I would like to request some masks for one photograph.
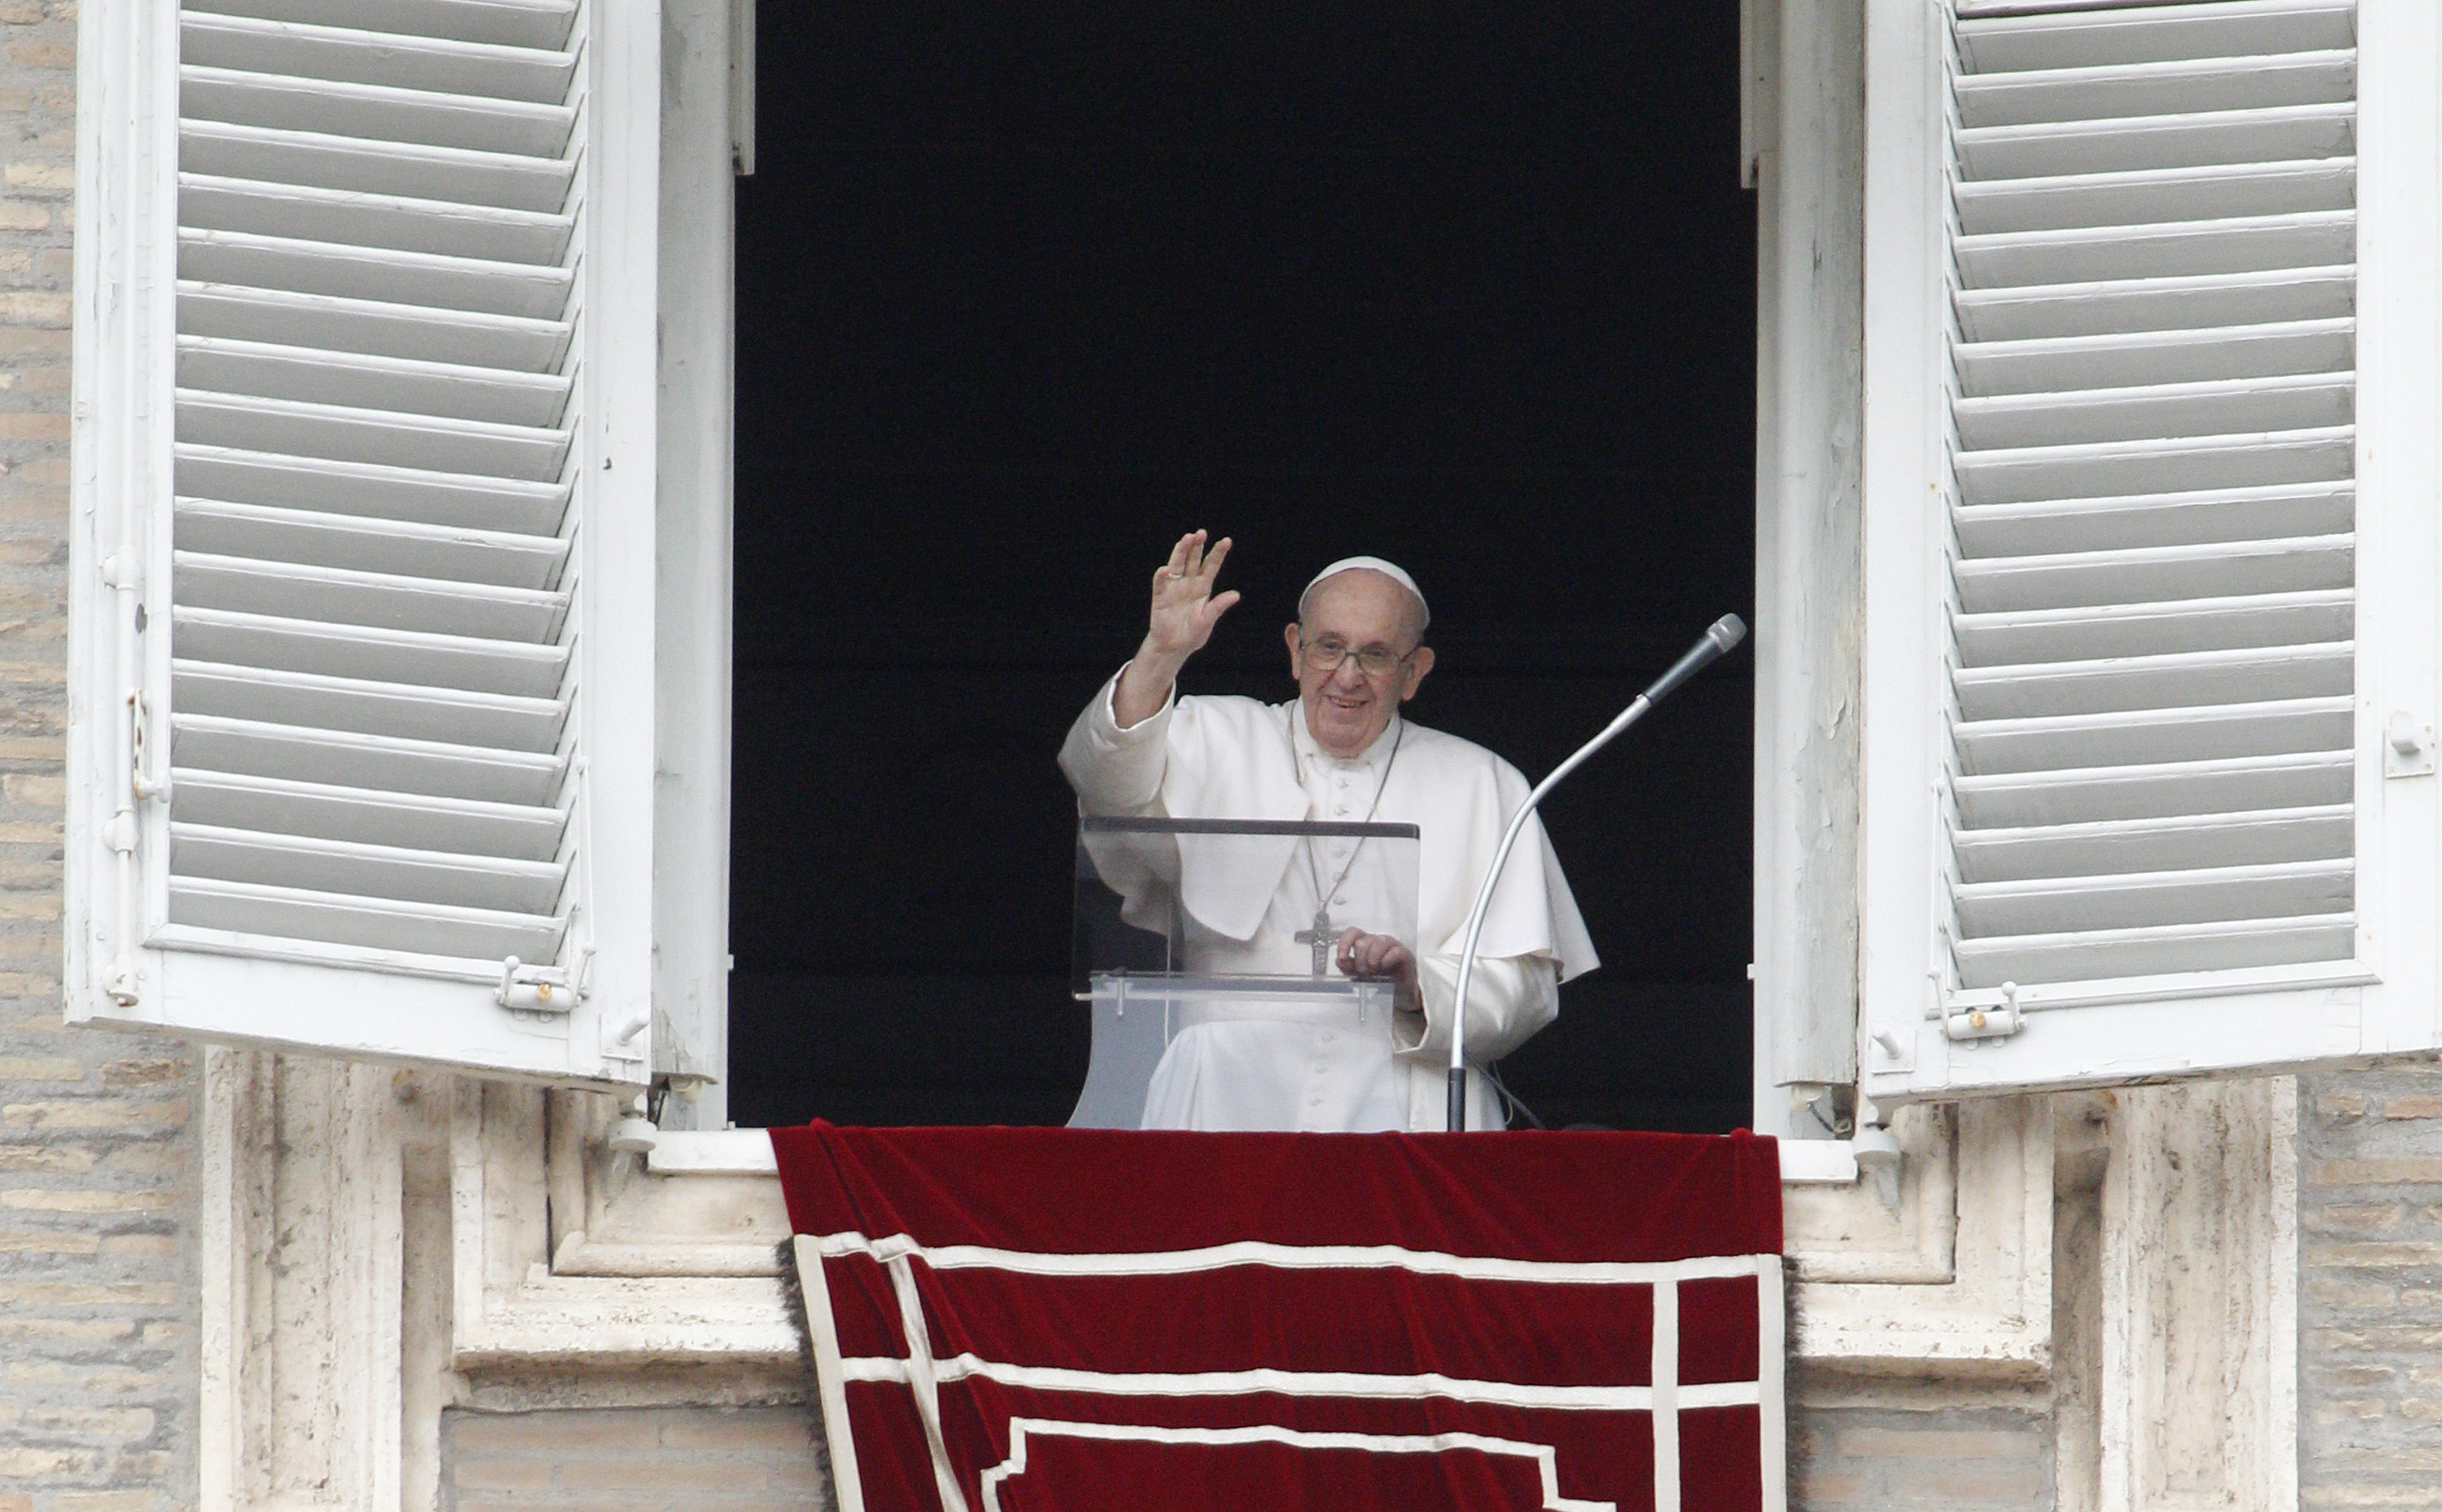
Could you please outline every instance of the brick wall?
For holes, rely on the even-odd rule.
[[[60,896],[71,242],[75,17],[73,0],[0,0],[0,1512],[147,1512],[193,1504],[195,1412],[192,1112],[198,1090],[193,1058],[178,1047],[62,1027]]]
[[[2302,1077],[2300,1270],[2301,1501],[2305,1508],[2442,1508],[2442,1071],[2413,1069]]]
[[[623,1409],[566,1410],[505,1414],[452,1410],[444,1413],[441,1444],[443,1512],[802,1512],[831,1507],[814,1412],[810,1407],[752,1409]]]

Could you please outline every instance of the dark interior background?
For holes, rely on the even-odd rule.
[[[1754,202],[1737,182],[1737,8],[1558,1],[1494,9],[1435,0],[1175,6],[897,3],[762,9],[756,173],[738,190],[737,556],[731,1115],[739,1122],[1064,1122],[1085,1066],[1085,1011],[1066,993],[1073,804],[1052,760],[1069,720],[1141,636],[1147,580],[1178,533],[1201,525],[1237,539],[1224,578],[1247,596],[1184,679],[1189,692],[1290,696],[1279,634],[1305,577],[1333,556],[1373,551],[1409,566],[1432,600],[1439,664],[1410,715],[1488,744],[1538,777],[1597,728],[1719,613],[1753,608]],[[1748,1119],[1751,671],[1743,651],[1691,686],[1547,803],[1546,818],[1605,964],[1564,991],[1562,1019],[1507,1063],[1510,1083],[1549,1122],[1722,1131]]]

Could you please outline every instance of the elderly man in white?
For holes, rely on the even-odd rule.
[[[1231,543],[1196,531],[1181,538],[1153,580],[1150,629],[1135,656],[1079,716],[1059,757],[1085,814],[1400,824],[1419,827],[1417,959],[1394,937],[1343,931],[1333,965],[1339,974],[1393,978],[1397,1006],[1388,1038],[1308,1023],[1248,1020],[1194,1024],[1173,1040],[1148,1089],[1144,1127],[1232,1130],[1429,1131],[1446,1126],[1446,1078],[1465,920],[1505,827],[1530,791],[1518,770],[1480,745],[1404,720],[1399,711],[1432,668],[1428,607],[1412,577],[1385,560],[1358,556],[1331,564],[1308,585],[1285,637],[1300,697],[1280,705],[1236,697],[1177,697],[1175,679],[1240,595],[1213,588]],[[1479,1073],[1556,1018],[1558,982],[1594,970],[1598,960],[1539,819],[1530,819],[1493,895],[1466,1006],[1468,1064]],[[1500,1129],[1506,1116],[1485,1076],[1469,1077],[1468,1128]]]

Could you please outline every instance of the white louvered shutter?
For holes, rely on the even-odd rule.
[[[76,809],[71,834],[71,1016],[583,1082],[637,1082],[649,1059],[657,20],[652,8],[584,0],[186,0],[158,32],[126,28],[129,71],[175,102],[93,173],[80,237],[108,237],[87,296],[142,301],[102,343],[100,380],[141,398],[80,439],[136,454],[119,475],[93,478],[78,566]],[[131,887],[118,892],[117,844],[132,837]]]
[[[2350,0],[2229,0],[2141,6],[1959,2],[1955,16],[1920,2],[1879,17],[1886,64],[1912,21],[1923,58],[1869,107],[1869,122],[1920,111],[1915,177],[1868,190],[1868,341],[1913,342],[1868,368],[1869,553],[1868,758],[1868,1084],[1885,1099],[2033,1084],[2068,1084],[2372,1054],[2403,1036],[2368,1005],[2385,990],[2426,994],[2411,1045],[2432,1039],[2431,974],[2421,946],[2376,939],[2365,894],[2400,883],[2399,858],[2373,868],[2366,837],[2432,804],[2431,673],[2360,642],[2361,623],[2412,633],[2360,592],[2367,510],[2433,511],[2430,460],[2376,501],[2360,470],[2360,188],[2424,172],[2428,182],[2383,192],[2430,213],[2433,143],[2360,126],[2359,7]],[[2422,352],[2362,376],[2433,394],[2429,330]],[[2396,705],[2422,751],[2386,761],[2373,738]],[[1876,303],[1915,283],[1916,327],[1875,321]],[[1874,884],[1903,866],[1919,877],[1896,907]],[[2433,279],[2432,242],[2391,264]],[[2430,550],[2430,524],[2411,521],[2398,544]]]

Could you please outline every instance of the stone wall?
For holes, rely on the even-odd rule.
[[[813,1412],[811,1408],[751,1409],[600,1409],[494,1413],[451,1410],[442,1416],[442,1512],[811,1512],[831,1506]]]
[[[0,0],[0,1512],[148,1512],[194,1504],[197,1400],[191,1117],[198,1086],[194,1057],[179,1046],[62,1028],[60,911],[68,449],[76,8],[72,0]]]
[[[2442,1508],[2442,1071],[2418,1068],[2303,1077],[2301,1116],[2300,1329],[2301,1503],[2306,1508]]]
[[[1859,1391],[1848,1405],[1799,1406],[1792,1415],[1792,1512],[1877,1512],[1892,1508],[1939,1508],[1945,1512],[2048,1512],[2055,1506],[2052,1417],[2039,1393],[2034,1406],[1941,1407],[1921,1386],[1892,1381],[1881,1392]],[[1876,1394],[1896,1402],[1925,1394],[1916,1408],[1869,1405]]]

